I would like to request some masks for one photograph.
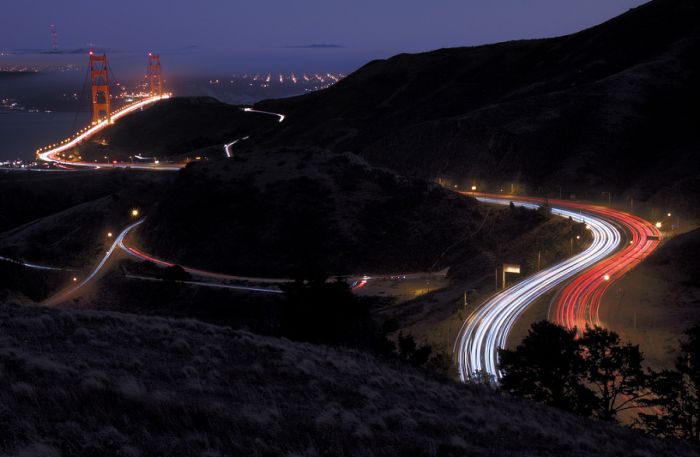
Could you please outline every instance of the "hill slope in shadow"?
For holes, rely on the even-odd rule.
[[[53,310],[4,304],[0,306],[0,367],[0,403],[6,419],[0,422],[0,453],[5,455],[80,456],[289,455],[430,456],[589,456],[698,456],[698,451],[678,443],[657,441],[611,424],[583,419],[545,407],[501,396],[489,391],[435,378],[403,366],[389,365],[368,355],[260,336],[188,320],[177,320],[85,311]]]
[[[262,102],[257,106],[289,116],[281,129],[271,129],[267,146],[280,144],[354,152],[371,163],[430,178],[443,177],[483,181],[495,192],[506,183],[517,182],[531,190],[553,191],[562,185],[567,192],[602,191],[626,192],[640,199],[657,194],[687,202],[689,208],[698,198],[699,163],[694,157],[700,147],[698,134],[700,94],[700,4],[690,0],[655,0],[606,23],[572,35],[550,39],[518,41],[468,48],[443,49],[420,54],[405,54],[370,63],[327,90],[295,98]]]

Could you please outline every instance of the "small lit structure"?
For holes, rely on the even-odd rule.
[[[519,274],[521,273],[521,268],[519,264],[511,264],[505,263],[503,264],[502,273],[502,288],[505,289],[506,285],[506,273]]]

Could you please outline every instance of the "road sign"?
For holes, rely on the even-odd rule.
[[[521,273],[521,269],[519,264],[509,264],[505,263],[503,264],[502,275],[502,288],[505,289],[506,285],[506,273],[510,273],[519,274]]]
[[[504,273],[514,273],[519,274],[521,273],[521,269],[519,264],[503,264],[503,269]]]

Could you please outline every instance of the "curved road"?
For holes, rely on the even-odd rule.
[[[629,241],[620,252],[600,263],[573,279],[563,290],[552,304],[549,311],[549,318],[559,324],[571,328],[577,327],[581,329],[588,325],[601,325],[599,314],[600,303],[605,292],[611,284],[637,265],[658,247],[661,237],[660,231],[651,223],[636,216],[619,211],[597,207],[587,209],[597,215],[615,221],[627,234]]]
[[[498,348],[505,347],[511,328],[528,306],[553,289],[571,280],[550,309],[550,318],[565,326],[582,328],[587,324],[600,325],[598,312],[603,294],[612,281],[622,276],[653,251],[658,244],[660,235],[656,228],[642,219],[622,212],[589,205],[552,200],[553,214],[586,222],[593,235],[593,242],[589,248],[573,257],[538,273],[497,294],[481,306],[465,321],[455,343],[460,377],[464,382],[475,373],[484,373],[497,380],[499,376],[497,353]],[[179,170],[184,164],[173,165],[71,162],[61,160],[57,155],[71,148],[110,125],[107,120],[78,132],[74,138],[51,146],[37,152],[40,159],[58,164],[95,168],[117,167],[158,170]],[[151,261],[162,266],[170,266],[174,264],[153,257],[125,245],[124,240],[129,231],[141,224],[142,220],[130,225],[120,234],[102,259],[89,275],[77,284],[51,298],[48,303],[60,302],[97,277],[117,247],[137,258]],[[186,271],[196,276],[218,280],[248,281],[272,283],[285,283],[287,279],[252,278],[227,275],[186,267]],[[476,198],[486,203],[508,204],[512,201],[517,206],[537,207],[536,199],[525,197],[510,198],[500,195],[482,195]],[[122,108],[111,115],[114,121],[161,99],[161,97],[152,97]],[[286,119],[283,114],[244,108],[245,112],[277,116],[280,123]],[[354,288],[364,287],[369,277],[359,277],[355,282]],[[231,149],[239,140],[224,145],[226,156],[231,157]],[[625,233],[630,237],[630,243],[620,249]],[[258,288],[249,288],[256,291],[272,291]],[[246,286],[232,286],[242,289]]]
[[[495,295],[470,315],[463,325],[455,344],[454,351],[457,355],[460,379],[466,381],[477,373],[497,380],[500,376],[497,355],[498,348],[506,347],[508,335],[515,322],[532,303],[558,286],[574,278],[564,290],[553,307],[557,322],[572,327],[584,328],[586,324],[599,325],[598,310],[602,295],[611,282],[620,277],[636,265],[659,244],[660,233],[647,221],[620,211],[584,204],[554,200],[550,202],[554,214],[585,222],[594,237],[591,246],[581,253],[540,272]],[[515,205],[536,208],[536,199],[525,197],[483,196],[476,198],[486,203],[509,204],[512,200]],[[628,237],[631,241],[623,246],[623,239]]]
[[[80,162],[62,160],[57,155],[78,146],[83,141],[87,139],[109,126],[110,124],[106,119],[94,125],[84,128],[73,137],[37,150],[38,158],[43,161],[53,163],[59,165],[64,165],[97,169],[102,168],[127,168],[153,170],[172,171],[180,170],[185,164],[147,164]],[[154,97],[150,97],[140,101],[123,107],[111,113],[112,123],[120,118],[156,102],[171,97],[168,95]]]

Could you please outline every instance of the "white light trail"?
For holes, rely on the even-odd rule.
[[[0,261],[16,264],[27,268],[40,270],[61,271],[74,271],[72,270],[68,270],[63,268],[40,265],[23,261],[0,256]]]
[[[252,108],[244,108],[243,110],[246,112],[265,114],[276,116],[279,118],[280,123],[284,121],[286,117],[286,116],[282,114],[265,111],[256,110]]]
[[[249,138],[249,136],[245,136],[245,137],[237,139],[229,143],[224,145],[225,155],[226,153],[227,158],[231,158],[232,156],[231,147],[240,141],[245,140]]]
[[[86,139],[94,135],[109,126],[110,122],[104,120],[91,127],[84,129],[75,137],[69,141],[65,141],[61,143],[53,145],[43,151],[39,150],[38,155],[39,159],[48,162],[79,167],[100,168],[105,168],[109,167],[122,168],[149,169],[167,170],[171,171],[181,169],[177,166],[160,166],[155,164],[149,165],[138,165],[127,163],[100,163],[78,162],[67,161],[57,158],[57,155],[73,148]],[[169,98],[169,95],[148,98],[122,108],[112,113],[111,117],[113,122],[124,116],[140,109],[159,100]]]
[[[458,358],[459,375],[462,381],[466,381],[476,373],[485,373],[497,380],[500,376],[497,353],[498,349],[506,347],[508,335],[515,322],[530,305],[539,298],[574,275],[599,262],[614,252],[621,243],[621,234],[612,224],[602,219],[586,213],[584,221],[581,213],[553,207],[553,214],[586,223],[593,236],[593,243],[586,250],[554,266],[539,272],[509,288],[498,293],[470,315],[463,325],[454,348]],[[478,197],[481,202],[496,204],[509,204],[512,200]],[[539,206],[531,203],[513,201],[513,205],[534,208]]]
[[[117,247],[122,246],[123,240],[130,230],[142,223],[144,219],[142,219],[126,227],[119,235],[112,244],[106,253],[94,269],[80,282],[75,286],[47,300],[46,304],[53,304],[58,303],[74,292],[83,287],[95,278],[102,269]]]

